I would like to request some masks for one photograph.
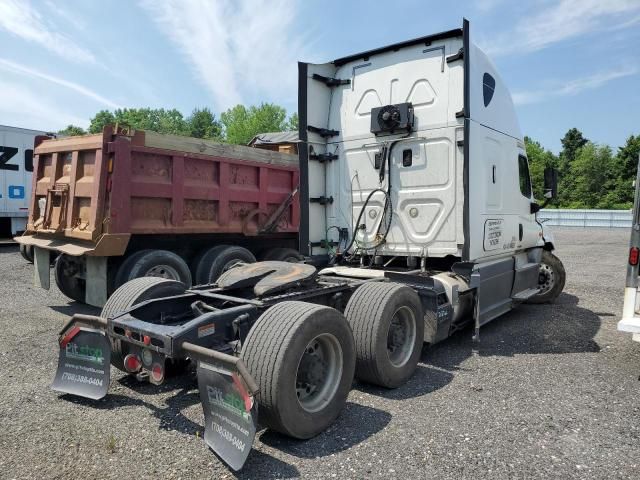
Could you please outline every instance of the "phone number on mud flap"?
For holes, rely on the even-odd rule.
[[[103,386],[103,380],[98,378],[93,378],[82,375],[79,375],[71,373],[64,372],[62,376],[62,380],[66,380],[78,383],[88,384],[96,386]]]
[[[214,431],[230,443],[239,450],[243,452],[245,450],[246,444],[235,436],[235,435],[216,422],[214,421],[212,422]]]

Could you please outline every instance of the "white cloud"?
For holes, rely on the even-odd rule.
[[[479,11],[483,13],[487,13],[495,9],[505,3],[505,0],[475,0],[474,7]]]
[[[514,28],[503,34],[494,35],[483,47],[490,55],[521,54],[540,50],[559,42],[579,37],[586,34],[628,28],[640,22],[640,2],[636,0],[561,0],[554,3],[546,2],[538,8],[538,13],[529,16],[525,11]]]
[[[621,78],[638,74],[640,70],[636,67],[627,67],[621,69],[599,72],[589,76],[569,81],[563,84],[559,84],[554,87],[544,90],[537,90],[514,92],[512,95],[513,100],[516,105],[523,105],[535,103],[539,103],[554,97],[558,97],[576,95],[585,91],[599,88],[611,81]]]
[[[81,63],[95,63],[96,59],[89,50],[77,44],[74,40],[50,27],[43,19],[41,14],[33,8],[28,0],[0,0],[0,28],[24,40],[38,44],[48,50],[65,59]]]
[[[25,87],[11,82],[0,81],[0,118],[9,119],[11,126],[49,131],[57,131],[71,124],[84,127],[88,125],[88,119],[77,116],[71,113],[68,107],[54,103],[50,96],[44,96]]]
[[[301,38],[295,34],[293,27],[297,6],[295,0],[219,0],[215,1],[197,0],[170,0],[163,2],[143,0],[142,4],[161,30],[179,49],[199,80],[210,92],[218,109],[224,109],[252,98],[279,99],[287,96],[295,98],[297,86],[297,60],[304,56]]]
[[[46,0],[45,4],[49,11],[74,28],[78,30],[86,30],[86,24],[85,20],[78,15],[74,10],[70,10],[61,8],[61,4],[57,4],[51,0]]]
[[[42,80],[59,85],[72,90],[109,108],[121,108],[121,106],[91,90],[83,86],[73,82],[68,81],[16,63],[0,57],[0,68],[11,72]]]

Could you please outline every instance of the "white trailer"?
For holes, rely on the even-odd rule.
[[[628,260],[627,267],[626,284],[624,298],[622,318],[618,323],[618,331],[631,333],[634,341],[640,342],[640,295],[638,297],[640,253],[640,158],[639,156],[638,165],[637,176],[635,184],[635,194]]]
[[[45,132],[21,128],[0,125],[0,237],[6,238],[15,236],[25,230],[28,213],[33,167],[33,157],[34,141],[37,136],[51,136]]]
[[[554,301],[564,286],[564,267],[552,252],[554,245],[550,234],[535,218],[540,207],[533,197],[526,153],[510,95],[489,59],[470,42],[468,21],[460,28],[342,58],[326,64],[299,63],[300,250],[307,258],[305,264],[269,261],[231,267],[213,283],[189,289],[178,281],[141,277],[118,287],[98,316],[75,315],[61,331],[59,363],[53,389],[94,399],[108,394],[110,365],[158,384],[164,381],[165,366],[179,364],[188,358],[198,360],[198,378],[205,423],[204,441],[235,470],[243,466],[259,424],[301,440],[323,432],[341,412],[354,379],[387,388],[401,387],[416,370],[424,343],[434,344],[472,323],[476,340],[481,325],[514,308],[520,301]],[[548,197],[555,196],[557,175],[551,170],[544,173]]]

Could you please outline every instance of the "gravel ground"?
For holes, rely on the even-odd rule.
[[[4,276],[0,284],[0,473],[1,478],[212,478],[424,478],[640,478],[640,345],[615,329],[621,311],[628,231],[557,230],[558,255],[564,262],[568,275],[565,291],[554,305],[525,305],[482,328],[479,355],[473,356],[470,329],[430,349],[424,349],[420,366],[408,384],[392,392],[355,383],[345,410],[329,431],[303,443],[266,431],[259,433],[245,468],[234,475],[208,450],[203,441],[203,419],[194,378],[186,377],[158,387],[138,383],[114,372],[110,392],[104,400],[93,402],[60,395],[48,389],[57,365],[57,331],[73,312],[95,313],[93,309],[68,302],[54,287],[49,293],[31,286],[32,266],[23,261],[16,249],[0,249],[0,268]]]

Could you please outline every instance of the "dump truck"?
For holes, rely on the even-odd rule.
[[[299,221],[298,184],[298,156],[236,145],[226,145],[207,140],[167,135],[125,127],[107,126],[100,134],[51,139],[40,138],[35,147],[33,186],[26,232],[15,240],[34,249],[36,284],[48,290],[50,283],[50,265],[55,255],[54,278],[59,290],[71,299],[101,307],[117,287],[134,278],[152,276],[176,280],[186,285],[211,283],[226,269],[238,262],[253,262],[258,258],[272,260],[298,260],[297,235]]]
[[[617,326],[619,331],[633,334],[631,339],[640,343],[640,299],[638,295],[640,255],[640,157],[639,155],[638,164],[637,175],[635,183],[635,192],[634,203],[632,213],[632,223],[630,235],[630,243],[628,256],[625,288],[622,317]]]
[[[533,196],[526,151],[509,92],[488,57],[471,42],[468,21],[459,28],[344,57],[325,64],[299,63],[298,89],[300,192],[299,247],[305,262],[265,261],[231,267],[213,283],[190,288],[174,279],[137,278],[116,289],[99,316],[74,315],[60,332],[58,367],[53,385],[56,391],[98,399],[108,394],[110,366],[156,384],[164,382],[170,368],[183,367],[188,360],[195,362],[205,425],[204,442],[233,469],[240,469],[248,457],[257,428],[265,427],[297,439],[308,439],[330,427],[343,409],[354,379],[389,389],[402,387],[415,372],[424,343],[432,345],[469,326],[478,342],[481,327],[525,301],[552,302],[563,289],[565,273],[549,231],[535,218],[540,206]],[[555,196],[557,177],[552,170],[545,177],[545,197]]]

